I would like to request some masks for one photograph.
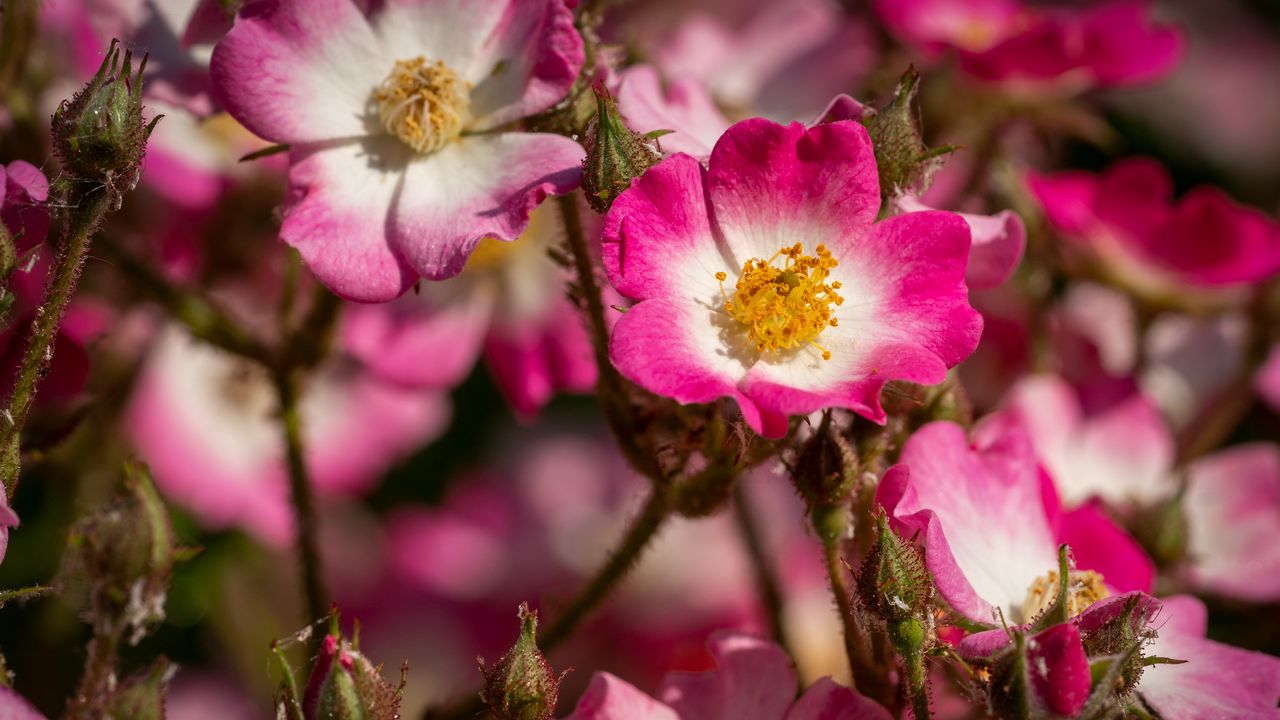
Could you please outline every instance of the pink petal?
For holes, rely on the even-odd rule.
[[[864,244],[879,207],[879,185],[874,156],[866,130],[856,122],[841,122],[818,125],[808,129],[796,122],[786,127],[757,117],[737,123],[720,138],[712,152],[707,177],[710,200],[719,227],[737,267],[750,258],[770,258],[781,248],[807,238],[811,244],[826,243],[838,260]]]
[[[1058,531],[1058,541],[1069,544],[1079,569],[1099,571],[1108,587],[1120,592],[1135,591],[1151,592],[1154,586],[1156,570],[1153,562],[1138,543],[1108,517],[1095,502],[1062,515]]]
[[[581,37],[573,26],[573,16],[562,0],[389,0],[371,19],[380,42],[390,47],[398,60],[421,55],[443,61],[473,85],[471,109],[476,129],[490,129],[548,109],[566,95],[584,61]],[[383,75],[391,71],[391,62],[382,71]]]
[[[1062,716],[1074,717],[1082,710],[1090,694],[1091,678],[1089,662],[1076,624],[1068,622],[1052,627],[1030,638],[1027,647],[1027,661],[1035,695],[1052,712]]]
[[[1204,639],[1205,609],[1201,602],[1189,596],[1177,596],[1164,600],[1164,612],[1156,622],[1158,636],[1145,651],[1143,655],[1188,660],[1182,664],[1161,664],[1145,668],[1136,690],[1146,703],[1168,720],[1191,720],[1195,718],[1275,718],[1277,702],[1280,698],[1280,658],[1233,647]]]
[[[383,302],[393,299],[412,287],[418,279],[400,251],[392,245],[388,230],[389,216],[396,200],[404,195],[405,175],[395,167],[386,167],[384,151],[394,157],[408,153],[408,147],[389,137],[379,138],[372,152],[368,144],[349,143],[333,147],[317,145],[291,151],[290,184],[280,238],[297,249],[318,279],[341,297],[362,302]]]
[[[703,673],[671,673],[666,676],[657,694],[659,698],[677,712],[681,720],[723,720],[727,718],[741,718],[745,720],[781,720],[794,699],[797,681],[795,671],[787,654],[773,643],[736,632],[718,631],[708,639],[708,647],[716,663],[717,670]]]
[[[921,532],[926,560],[941,596],[963,616],[980,623],[997,623],[995,609],[1000,608],[1008,622],[1026,620],[1018,615],[1028,589],[1036,579],[1056,568],[1056,542],[1044,512],[1038,471],[1028,438],[1015,427],[972,447],[962,427],[948,422],[933,422],[918,430],[907,442],[897,465],[884,475],[876,499],[888,511],[897,532],[905,538]]]
[[[1274,540],[1280,535],[1280,448],[1270,443],[1254,443],[1227,448],[1197,461],[1188,468],[1187,488],[1182,503],[1188,534],[1189,574],[1196,586],[1212,592],[1253,602],[1272,602],[1280,599],[1280,548]]]
[[[702,85],[689,78],[672,79],[664,86],[656,68],[650,65],[642,64],[627,68],[619,73],[616,95],[619,109],[633,130],[644,133],[659,130],[672,130],[657,140],[664,151],[672,153],[685,153],[705,159],[718,139],[731,124],[716,106]]]
[[[892,716],[884,707],[846,687],[837,684],[829,678],[821,678],[812,685],[791,708],[785,716],[785,720],[889,720]]]
[[[402,190],[396,198],[390,233],[395,248],[422,277],[437,280],[453,276],[461,271],[470,253],[481,239],[515,240],[527,227],[530,214],[548,194],[565,194],[577,186],[580,179],[580,166],[584,153],[581,145],[565,137],[549,134],[508,132],[462,138],[427,156],[417,158],[408,164]]]
[[[242,9],[232,30],[216,45],[209,68],[219,100],[237,119],[257,135],[273,142],[300,143],[359,137],[369,134],[366,108],[371,92],[391,70],[396,58],[386,58],[386,52],[354,0],[282,0],[252,4]]]
[[[539,324],[514,328],[501,324],[496,325],[485,345],[486,362],[500,389],[519,417],[532,418],[558,391],[585,392],[594,388],[597,376],[593,349],[580,312],[567,302],[558,302],[554,311]]]
[[[1155,25],[1150,18],[1153,3],[1148,0],[1123,0],[1097,6],[1086,12],[1081,23],[1085,44],[1082,54],[1087,61],[1098,84],[1105,87],[1129,86],[1153,82],[1163,77],[1175,68],[1185,52],[1185,38],[1180,29],[1169,25]]]
[[[597,672],[573,712],[566,720],[685,720],[673,710],[643,693],[628,683],[608,673]]]
[[[1256,376],[1255,383],[1258,392],[1267,403],[1274,409],[1280,411],[1280,345],[1275,345],[1272,350],[1266,362]]]
[[[45,720],[45,716],[39,712],[24,698],[11,688],[0,686],[0,716],[6,720]]]
[[[983,289],[996,287],[1004,283],[1012,274],[1021,260],[1026,245],[1026,230],[1021,218],[1011,210],[1005,210],[993,215],[982,215],[959,213],[969,227],[971,235],[971,244],[965,282],[972,288]],[[903,196],[894,201],[901,212],[917,212],[931,209],[914,196]]]

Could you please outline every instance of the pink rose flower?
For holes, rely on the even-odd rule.
[[[1019,216],[1011,210],[1004,210],[994,214],[957,213],[969,227],[971,235],[971,246],[966,274],[966,283],[972,289],[987,289],[999,286],[1009,279],[1021,260],[1025,250],[1026,240],[1025,225]],[[927,205],[914,195],[904,195],[893,200],[896,213],[922,212],[936,209]]]
[[[874,223],[880,202],[875,160],[865,129],[855,122],[781,126],[761,118],[733,125],[717,143],[705,170],[695,158],[678,153],[651,169],[616,200],[607,217],[603,236],[605,267],[617,291],[638,301],[615,325],[610,358],[624,375],[650,391],[687,403],[705,403],[724,396],[736,400],[749,426],[764,436],[785,435],[789,416],[842,406],[881,423],[885,418],[878,392],[889,379],[935,384],[975,348],[981,329],[981,318],[968,304],[964,276],[969,247],[969,230],[961,218],[944,212],[914,213]]]
[[[749,718],[753,720],[888,720],[891,716],[882,706],[827,678],[817,681],[796,701],[797,678],[787,654],[771,642],[733,631],[717,631],[708,639],[708,648],[716,664],[716,670],[703,673],[671,673],[665,678],[654,699],[628,683],[608,673],[597,673],[572,714],[565,720],[722,720],[728,718]]]
[[[1189,294],[1211,298],[1232,297],[1280,272],[1280,225],[1259,211],[1238,205],[1217,189],[1206,187],[1195,188],[1175,202],[1169,172],[1152,160],[1124,159],[1101,174],[1070,170],[1045,176],[1033,174],[1027,180],[1052,226],[1069,242],[1069,249],[1098,264],[1107,273],[1140,292],[1166,298]]]
[[[158,488],[171,499],[187,507],[211,528],[240,527],[272,545],[286,545],[294,535],[293,517],[290,508],[282,431],[276,418],[277,398],[264,370],[193,339],[175,326],[159,331],[140,374],[125,414],[126,429],[141,458],[150,465]],[[391,464],[438,435],[448,423],[448,400],[435,392],[411,392],[381,382],[347,360],[336,358],[312,376],[301,401],[304,449],[313,484],[324,494],[352,494],[368,489]]]
[[[921,428],[907,442],[898,464],[885,473],[876,498],[888,513],[895,531],[906,538],[918,533],[939,594],[953,609],[974,623],[999,625],[1001,615],[1010,625],[1029,622],[1050,599],[1056,586],[1057,547],[1064,542],[1071,546],[1077,569],[1073,571],[1080,592],[1071,599],[1074,613],[1113,593],[1151,590],[1155,567],[1133,540],[1092,507],[1063,513],[1052,487],[1039,468],[1027,434],[1013,421],[996,415],[980,425],[971,444],[963,428],[950,422],[935,422]]]
[[[11,688],[0,685],[0,716],[6,720],[46,720],[42,714],[24,698]]]
[[[585,392],[595,387],[596,371],[592,349],[579,311],[565,296],[566,271],[547,258],[547,252],[564,237],[556,206],[545,204],[532,213],[529,225],[516,244],[484,239],[459,277],[429,285],[388,305],[353,305],[344,317],[342,338],[346,349],[388,380],[411,387],[449,389],[463,380],[483,353],[492,376],[519,416],[533,417],[558,391]]]
[[[563,0],[470,0],[459,5],[432,0],[392,0],[367,13],[356,0],[282,0],[248,5],[214,52],[211,69],[217,92],[230,112],[254,133],[271,141],[290,144],[289,190],[280,237],[298,250],[319,279],[341,296],[362,301],[387,301],[402,294],[422,277],[440,280],[457,274],[481,238],[515,239],[525,228],[529,214],[549,192],[566,193],[578,184],[583,150],[575,141],[556,135],[499,130],[512,122],[547,109],[565,95],[583,63],[582,43]]]

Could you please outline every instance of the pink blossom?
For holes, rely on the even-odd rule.
[[[44,716],[24,698],[12,689],[6,686],[0,686],[0,718],[7,720],[46,720]]]
[[[1163,167],[1148,159],[1122,160],[1101,174],[1070,170],[1046,176],[1031,174],[1028,182],[1053,227],[1069,242],[1068,249],[1101,266],[1103,271],[1137,291],[1163,298],[1185,295],[1219,297],[1266,280],[1280,271],[1280,225],[1256,210],[1240,206],[1214,188],[1198,187],[1174,202],[1170,177]]]
[[[280,237],[299,251],[315,275],[339,295],[360,301],[387,301],[400,295],[422,278],[443,279],[457,274],[482,238],[513,240],[525,229],[529,214],[548,193],[566,193],[578,184],[583,148],[567,137],[496,129],[550,107],[566,93],[583,63],[582,43],[563,0],[471,0],[457,5],[433,0],[392,0],[367,13],[356,0],[284,0],[247,6],[214,52],[211,69],[217,92],[230,112],[254,133],[270,141],[290,144],[289,190]],[[426,103],[426,96],[447,98],[447,102]]]
[[[141,458],[151,466],[158,488],[170,498],[194,511],[210,528],[239,527],[274,545],[286,544],[293,536],[282,432],[276,419],[277,401],[265,370],[193,339],[174,326],[159,331],[140,374],[125,416],[126,429]],[[349,494],[368,489],[392,463],[438,435],[447,424],[448,406],[445,398],[433,392],[411,392],[385,384],[345,359],[336,358],[312,376],[300,406],[307,463],[317,490],[332,494]]]
[[[962,69],[975,77],[1016,90],[1043,93],[1077,92],[1096,87],[1121,87],[1153,82],[1168,73],[1183,54],[1183,39],[1180,30],[1151,20],[1149,0],[1120,0],[1082,8],[1042,9],[1013,0],[876,0],[876,9],[890,31],[929,56],[950,49],[958,55]]]
[[[1174,441],[1159,412],[1145,396],[1138,394],[1093,413],[1086,412],[1073,388],[1056,376],[1041,375],[1023,378],[1008,393],[1004,407],[1027,428],[1038,456],[1052,477],[1058,491],[1069,506],[1075,506],[1094,496],[1118,506],[1136,503],[1150,503],[1169,497],[1177,491],[1172,474],[1175,455]]]
[[[1028,622],[1042,605],[1048,574],[1057,570],[1057,548],[1063,541],[1071,545],[1079,571],[1096,571],[1081,576],[1092,595],[1080,597],[1082,606],[1112,591],[1150,590],[1155,569],[1133,540],[1091,508],[1063,514],[1051,484],[1043,477],[1025,431],[1003,418],[995,418],[979,426],[972,445],[961,426],[941,421],[926,425],[909,438],[897,465],[885,473],[876,496],[889,515],[895,530],[904,537],[920,536],[926,560],[940,595],[950,606],[970,621],[996,626],[1001,616],[1012,624]],[[1102,542],[1081,542],[1102,535]]]
[[[595,386],[596,372],[591,346],[578,309],[566,297],[567,272],[549,260],[546,253],[564,237],[555,204],[544,204],[532,213],[529,225],[516,244],[508,244],[490,239],[483,240],[460,277],[432,284],[389,304],[350,307],[342,331],[345,348],[384,377],[409,387],[450,388],[466,377],[481,353],[498,385],[519,415],[530,418],[559,391],[585,392]]]
[[[1186,522],[1188,578],[1199,589],[1252,602],[1273,602],[1280,599],[1280,548],[1274,540],[1280,533],[1280,448],[1272,443],[1256,443],[1224,449],[1196,461],[1187,469],[1187,485],[1181,504]]]
[[[880,423],[885,419],[878,392],[889,379],[935,384],[976,347],[982,320],[969,305],[963,277],[969,249],[969,230],[961,218],[942,212],[915,213],[873,223],[880,203],[874,157],[865,129],[855,122],[781,126],[761,118],[733,125],[716,144],[706,169],[694,158],[679,153],[656,165],[616,200],[605,221],[604,260],[611,281],[620,293],[639,301],[619,320],[611,338],[611,359],[624,375],[651,391],[687,403],[705,403],[724,396],[736,400],[749,426],[764,436],[779,437],[786,433],[788,417],[828,407],[846,407]],[[774,306],[759,318],[747,299],[782,298],[769,288],[784,264],[804,271],[802,306]]]
[[[957,213],[969,226],[971,237],[971,246],[966,274],[966,283],[973,289],[986,289],[1001,285],[1012,275],[1022,258],[1026,243],[1026,228],[1020,217],[1010,209],[990,215],[967,213]],[[921,212],[935,209],[925,204],[915,195],[903,195],[894,200],[895,211],[899,213]]]
[[[1181,664],[1157,664],[1145,668],[1135,691],[1147,705],[1167,720],[1199,720],[1203,718],[1275,718],[1280,697],[1280,658],[1233,647],[1206,639],[1207,613],[1203,604],[1191,596],[1176,596],[1164,599],[1162,612],[1154,624],[1158,631],[1157,637],[1144,650],[1144,656],[1186,660]]]
[[[753,720],[886,720],[891,717],[886,709],[874,702],[825,678],[816,682],[796,701],[797,678],[786,653],[772,643],[738,632],[720,631],[712,634],[708,641],[708,648],[716,664],[716,670],[703,673],[670,673],[664,680],[655,699],[609,673],[597,673],[568,720],[721,720],[726,718]]]

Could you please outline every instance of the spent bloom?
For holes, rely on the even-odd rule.
[[[885,419],[878,392],[889,379],[935,384],[976,347],[982,320],[968,303],[964,279],[970,236],[964,221],[951,213],[922,211],[874,223],[880,204],[876,164],[865,128],[853,122],[782,126],[760,118],[733,125],[717,143],[705,168],[693,157],[677,153],[653,168],[616,200],[606,219],[603,239],[606,270],[616,290],[639,302],[620,318],[611,337],[611,358],[623,374],[650,391],[690,404],[733,397],[751,428],[773,438],[785,434],[789,417],[833,406],[849,408],[880,423]]]
[[[280,237],[298,250],[317,277],[341,296],[362,301],[390,301],[423,278],[440,279],[456,275],[482,237],[513,240],[525,229],[529,214],[549,192],[567,192],[578,184],[583,150],[568,137],[508,130],[509,124],[549,108],[566,94],[583,61],[582,43],[563,0],[478,0],[455,4],[426,0],[393,0],[367,12],[356,0],[286,1],[248,5],[214,52],[211,69],[217,92],[230,112],[257,136],[290,145],[289,189]]]

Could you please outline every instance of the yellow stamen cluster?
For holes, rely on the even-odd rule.
[[[459,136],[470,117],[470,83],[463,80],[450,68],[440,61],[431,62],[420,56],[414,59],[397,61],[391,73],[374,91],[373,96],[383,127],[418,152],[430,152],[438,149]]]
[[[844,299],[836,292],[842,286],[839,281],[827,282],[830,272],[838,263],[824,245],[818,244],[814,255],[805,255],[801,243],[782,248],[768,260],[753,258],[745,263],[737,281],[732,297],[725,296],[724,285],[727,275],[723,272],[715,273],[720,285],[725,311],[746,328],[749,336],[760,352],[778,351],[811,345],[821,351],[823,359],[829,360],[832,353],[815,342],[824,329],[839,323],[832,315],[832,307],[841,305]],[[784,259],[781,267],[773,264],[780,258]]]
[[[1074,617],[1094,603],[1109,596],[1101,575],[1093,571],[1071,571],[1068,577],[1068,617]],[[1047,575],[1037,578],[1028,589],[1021,611],[1022,622],[1029,622],[1046,609],[1051,606],[1058,593],[1058,575],[1056,571],[1050,571]]]

